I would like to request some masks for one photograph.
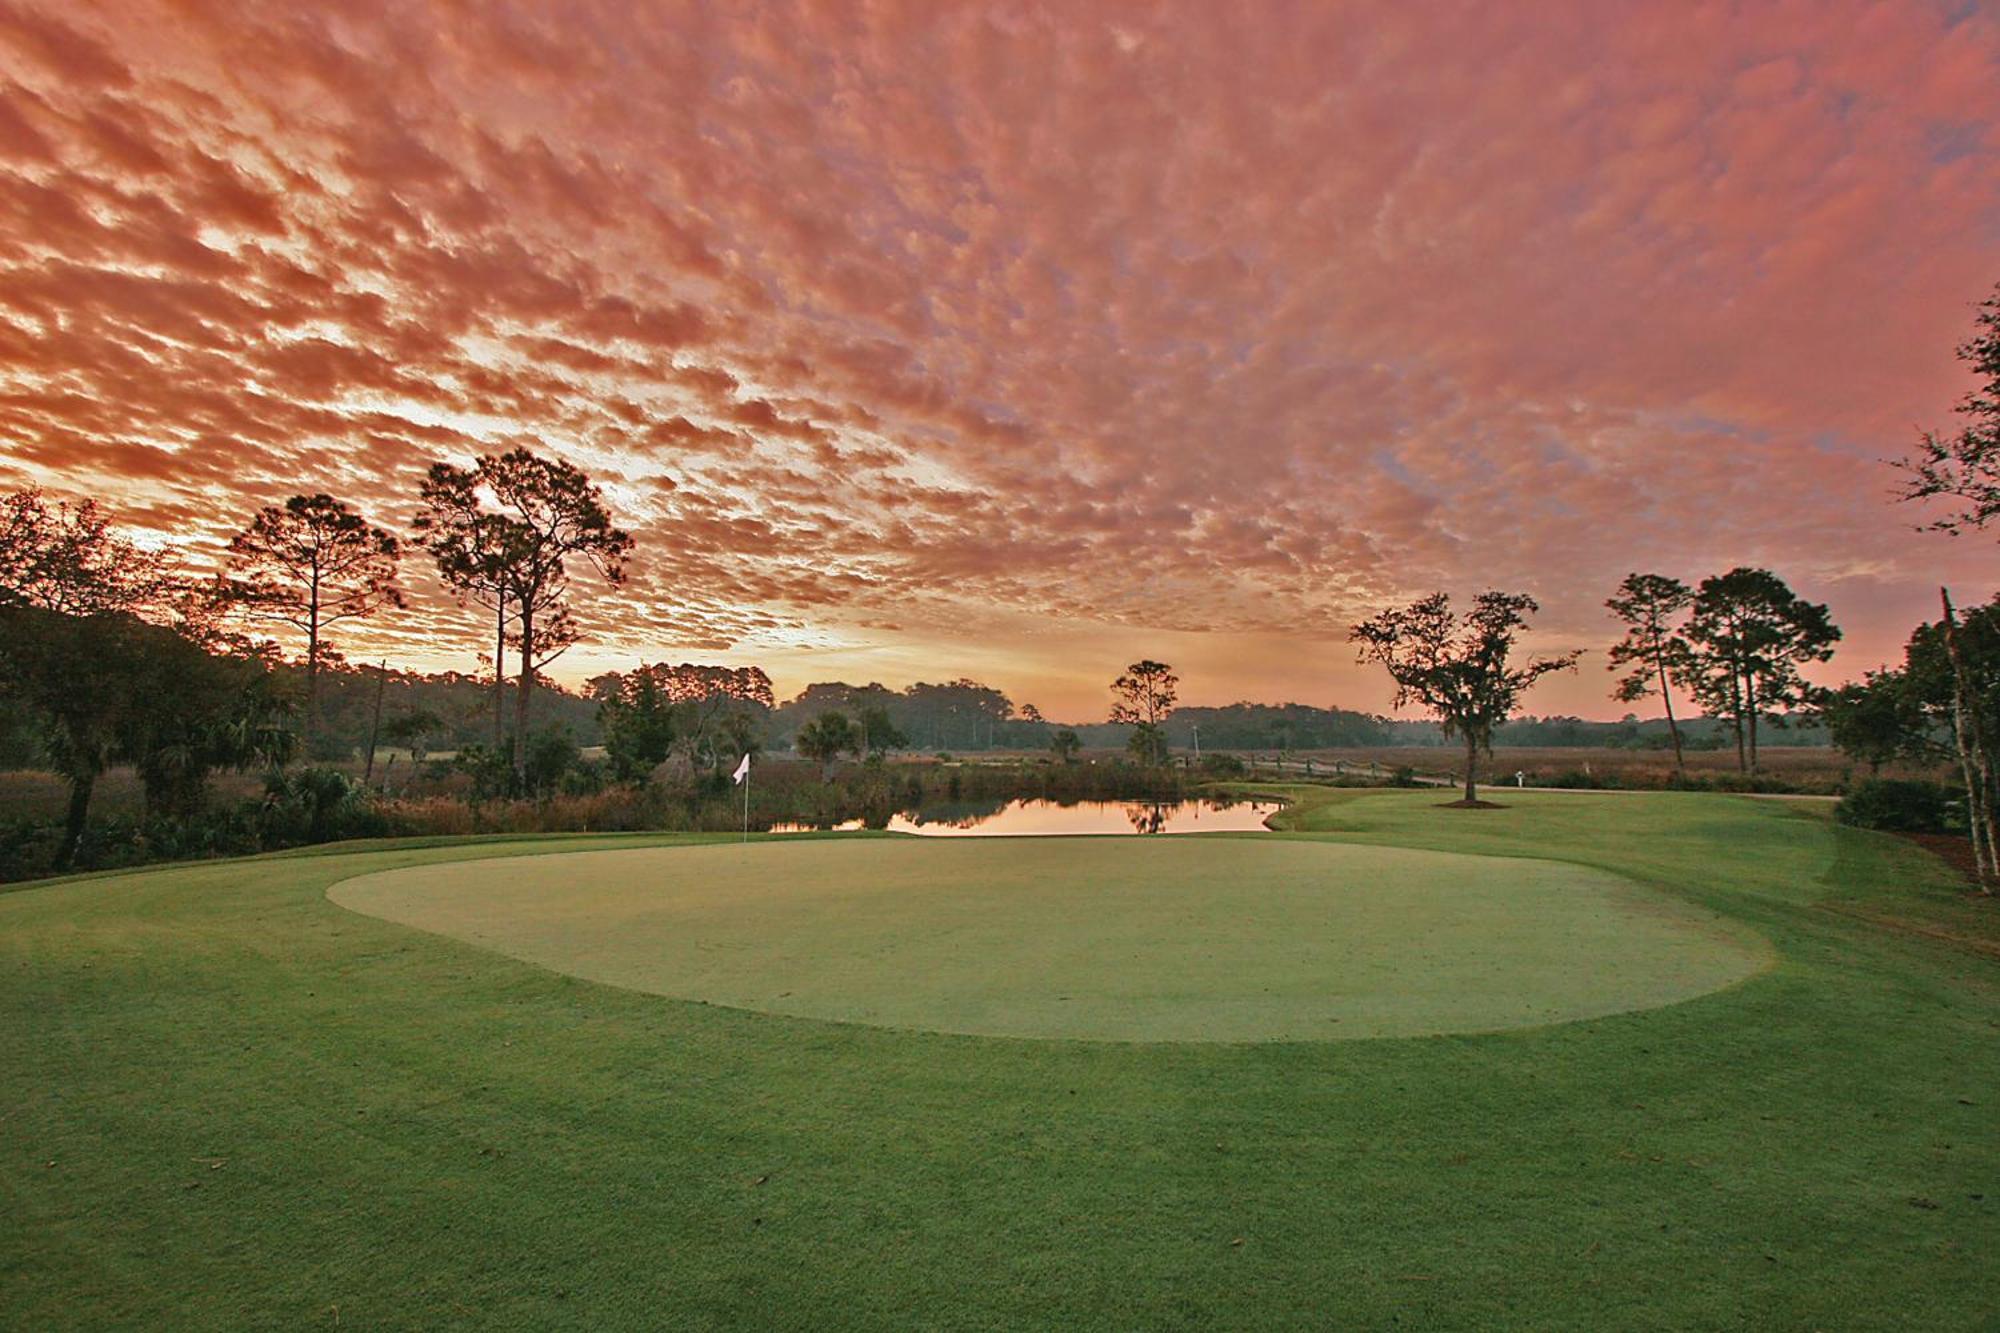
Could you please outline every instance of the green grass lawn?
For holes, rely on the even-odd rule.
[[[1499,1030],[1650,1007],[1712,991],[1758,971],[1771,957],[1761,942],[1713,915],[1604,871],[1557,862],[1258,837],[1102,838],[769,840],[750,845],[588,852],[406,868],[347,879],[331,891],[337,903],[592,980],[670,996],[796,1016],[973,1035],[1142,1041],[1316,1040]]]
[[[547,839],[279,856],[64,881],[0,896],[0,1320],[12,1327],[1284,1327],[1990,1327],[2000,1298],[1999,954],[1994,906],[1970,903],[1937,862],[1902,841],[1835,828],[1816,810],[1723,796],[1520,794],[1499,811],[1449,812],[1417,792],[1306,795],[1277,836],[1168,845],[1202,859],[1296,839],[1551,860],[1627,878],[1769,943],[1772,966],[1724,989],[1663,1007],[1510,1032],[1354,1041],[1143,1044],[944,1035],[764,1013],[605,986],[335,906],[327,888],[361,871],[567,849],[685,845],[697,838]],[[491,859],[495,884],[531,863]]]

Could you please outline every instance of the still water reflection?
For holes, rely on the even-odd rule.
[[[898,812],[879,826],[892,831],[928,836],[1051,836],[1105,834],[1157,834],[1265,830],[1265,818],[1282,807],[1279,801],[1197,799],[1162,801],[1087,801],[1064,804],[1050,800],[1010,800],[935,802]],[[811,825],[779,824],[772,832],[811,832]],[[826,827],[844,830],[863,829],[865,821],[853,820]]]

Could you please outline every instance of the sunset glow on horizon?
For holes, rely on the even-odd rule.
[[[0,487],[98,499],[143,539],[211,559],[257,507],[322,489],[406,534],[424,467],[524,445],[583,466],[638,544],[624,588],[579,579],[583,642],[553,669],[569,683],[645,659],[761,664],[779,685],[976,677],[1065,721],[1101,718],[1111,677],[1139,656],[1172,662],[1191,705],[1257,699],[1383,710],[1391,687],[1345,641],[1352,622],[1394,599],[1499,587],[1541,600],[1531,647],[1591,649],[1580,671],[1539,686],[1529,709],[1610,718],[1605,597],[1633,569],[1686,578],[1762,564],[1831,611],[1847,635],[1824,679],[1851,679],[1892,659],[1945,580],[1968,605],[2000,588],[1991,539],[1922,533],[1887,464],[1950,416],[1970,381],[1952,353],[2000,276],[2000,20],[1982,8],[1929,3],[1504,7],[1025,3],[519,4],[0,4]],[[424,669],[477,670],[488,626],[447,597],[418,556],[404,562],[411,609],[341,632],[346,655]]]

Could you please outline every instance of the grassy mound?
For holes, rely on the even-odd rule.
[[[1757,970],[1768,955],[1714,916],[1606,873],[1555,862],[1226,836],[1174,842],[1134,838],[971,840],[858,839],[569,854],[394,870],[343,881],[330,894],[341,905],[585,978],[663,995],[799,1016],[976,1035],[1145,1041],[1225,1041],[1403,1036],[1528,1026],[1660,1005],[1717,989]]]
[[[1554,859],[1632,877],[1767,937],[1777,964],[1732,988],[1663,1008],[1511,1032],[1377,1041],[1156,1045],[1002,1040],[805,1021],[600,986],[334,906],[327,889],[360,871],[547,851],[548,841],[263,858],[75,880],[0,895],[0,1324],[23,1328],[881,1326],[1246,1327],[1986,1327],[2000,1299],[2000,1137],[1991,1133],[2000,994],[1991,905],[1970,904],[1937,860],[1896,838],[1839,827],[1798,806],[1718,796],[1509,794],[1507,809],[1464,820],[1412,791],[1330,802],[1308,792],[1285,815],[1302,840]]]

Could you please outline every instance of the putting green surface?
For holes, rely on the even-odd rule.
[[[1520,1028],[1659,1006],[1714,991],[1760,970],[1769,954],[1759,938],[1701,908],[1605,871],[1568,863],[1257,837],[1187,839],[821,840],[588,852],[406,867],[347,879],[328,891],[336,904],[590,980],[666,996],[801,1017],[972,1035],[1128,1041],[1326,1040]]]

